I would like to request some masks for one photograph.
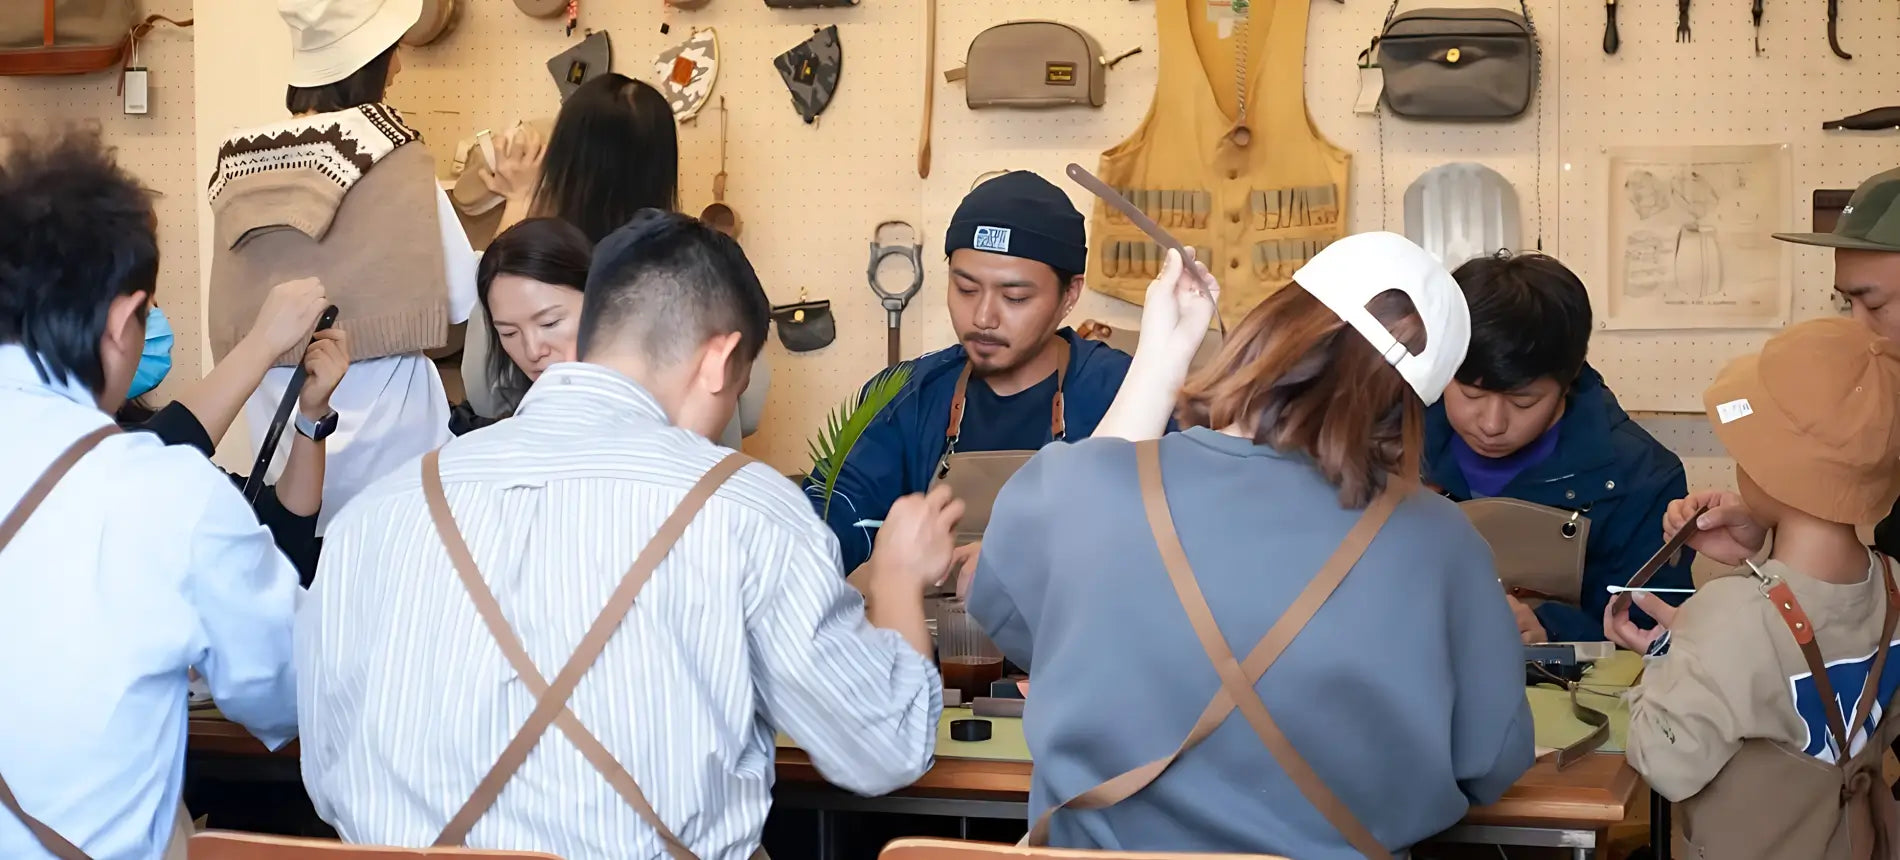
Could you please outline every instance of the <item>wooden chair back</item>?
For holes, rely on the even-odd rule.
[[[1042,847],[1032,848],[1008,844],[925,838],[905,838],[892,841],[880,852],[879,860],[1028,860],[1287,860],[1287,858],[1267,855],[1107,851]]]
[[[346,844],[332,840],[294,838],[225,831],[206,831],[193,835],[188,844],[188,860],[562,860],[555,855],[545,853],[490,850],[467,848],[403,848]]]

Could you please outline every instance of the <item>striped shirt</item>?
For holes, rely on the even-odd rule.
[[[701,859],[745,858],[757,848],[772,794],[776,730],[792,735],[830,782],[865,795],[906,786],[930,766],[941,702],[938,670],[896,633],[868,625],[861,598],[840,576],[837,541],[795,485],[761,463],[743,468],[714,495],[646,585],[634,609],[568,703],[583,724],[628,768],[661,818]],[[427,514],[417,462],[376,482],[339,514],[329,532],[315,585],[298,618],[297,650],[304,781],[320,815],[351,842],[428,846],[495,761],[535,704],[475,611]],[[449,506],[488,585],[544,678],[554,678],[652,533],[727,450],[670,423],[653,397],[621,374],[590,364],[562,364],[546,371],[511,419],[463,436],[443,448],[441,468]],[[467,840],[472,847],[545,851],[570,859],[664,857],[663,844],[558,730],[551,728]]]

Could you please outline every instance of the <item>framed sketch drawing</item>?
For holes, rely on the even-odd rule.
[[[1791,255],[1771,234],[1786,229],[1791,203],[1789,148],[1785,145],[1620,148],[1608,150],[1608,291],[1603,328],[1614,330],[1698,329],[1774,329],[1787,325],[1792,309]]]

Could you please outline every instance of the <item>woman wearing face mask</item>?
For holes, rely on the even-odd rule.
[[[216,360],[223,363],[258,313],[267,285],[298,277],[320,277],[339,311],[338,328],[349,333],[353,364],[333,395],[334,414],[319,421],[316,436],[330,436],[318,531],[363,488],[449,440],[449,406],[438,370],[423,352],[445,345],[450,325],[464,320],[475,301],[475,256],[435,175],[434,162],[417,133],[383,99],[401,65],[397,42],[420,17],[423,0],[276,0],[291,35],[291,63],[285,103],[290,119],[235,134],[221,145],[209,192],[214,220],[208,331]],[[294,350],[279,355],[244,409],[254,449],[261,445],[298,359]]]
[[[611,72],[585,82],[563,104],[545,147],[531,128],[525,126],[495,141],[496,168],[482,175],[490,190],[507,200],[501,224],[505,229],[527,217],[554,217],[577,227],[591,247],[644,208],[678,211],[678,140],[672,109],[662,94],[651,85]],[[464,380],[476,412],[496,418],[513,403],[485,372],[496,364],[486,353],[491,340],[472,324],[464,357]],[[717,441],[734,450],[756,429],[769,383],[769,369],[763,357],[755,362],[737,414]]]
[[[347,337],[337,329],[309,334],[329,301],[321,285],[313,279],[283,283],[273,288],[251,331],[206,377],[186,385],[174,401],[155,411],[138,400],[166,379],[172,367],[173,332],[162,310],[154,306],[148,315],[146,347],[117,423],[125,429],[155,433],[166,445],[189,445],[210,458],[249,395],[258,387],[274,357],[310,342],[302,358],[307,374],[294,424],[300,429],[291,444],[285,468],[275,485],[265,484],[252,503],[259,522],[271,531],[275,544],[296,567],[306,587],[314,577],[319,543],[316,537],[317,516],[322,506],[325,442],[304,431],[330,412],[330,398],[349,366]],[[242,487],[246,478],[231,473],[232,481]]]

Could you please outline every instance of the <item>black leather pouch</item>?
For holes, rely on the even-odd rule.
[[[775,306],[771,310],[771,316],[777,327],[779,338],[784,346],[792,352],[810,352],[832,345],[836,335],[835,323],[828,299]]]

